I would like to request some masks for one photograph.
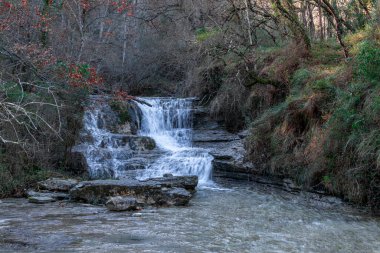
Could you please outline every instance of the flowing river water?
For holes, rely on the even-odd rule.
[[[188,207],[158,208],[148,208],[137,213],[122,212],[124,213],[111,212],[103,207],[67,202],[59,202],[43,205],[30,204],[24,199],[6,199],[0,201],[0,252],[333,252],[367,252],[380,253],[380,220],[371,216],[332,197],[323,197],[307,193],[296,194],[283,191],[268,186],[245,182],[210,180],[212,156],[206,150],[192,147],[191,140],[191,99],[157,99],[145,99],[152,107],[140,105],[143,115],[142,125],[139,134],[151,136],[163,152],[162,156],[137,174],[140,179],[169,173],[179,175],[188,175],[197,174],[200,178],[200,187]],[[93,162],[94,174],[104,173],[99,155],[108,154],[107,171],[113,168],[112,175],[121,175],[117,168],[124,166],[124,161],[117,158],[123,154],[121,147],[108,146],[100,153],[93,144],[87,151],[91,156],[89,160]],[[100,137],[95,139],[95,144],[103,142],[105,138],[112,139],[109,132],[99,130],[95,121],[99,116],[99,110],[94,110],[95,113],[87,113],[88,131],[92,131]]]
[[[217,182],[227,190],[199,189],[189,207],[177,208],[146,209],[137,214],[109,212],[103,207],[72,203],[54,203],[42,206],[29,203],[22,199],[5,199],[0,205],[0,252],[174,252],[314,252],[375,252],[380,252],[380,221],[343,204],[337,204],[313,200],[308,196],[296,195],[259,185],[225,182]]]

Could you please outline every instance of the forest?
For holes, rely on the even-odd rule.
[[[224,123],[229,132],[235,133],[248,128],[249,134],[245,141],[246,160],[254,163],[259,174],[292,179],[304,189],[323,190],[356,204],[380,211],[380,4],[375,0],[168,0],[157,1],[136,0],[0,0],[0,197],[24,196],[27,188],[48,177],[75,173],[70,165],[70,151],[82,127],[82,119],[88,97],[95,94],[111,95],[115,101],[133,99],[137,96],[176,97],[198,97],[201,104],[208,107],[212,118]]]

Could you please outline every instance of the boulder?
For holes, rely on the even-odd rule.
[[[71,199],[93,204],[105,204],[110,197],[120,196],[136,198],[137,202],[146,205],[162,206],[179,205],[187,204],[198,183],[198,178],[195,176],[183,176],[179,177],[158,178],[141,181],[133,179],[109,180],[98,180],[81,182],[70,191]],[[182,188],[184,190],[179,190],[178,188]]]
[[[106,207],[111,211],[134,211],[139,209],[138,203],[135,197],[128,197],[119,196],[115,197],[110,197],[106,203]]]
[[[66,179],[54,178],[50,178],[50,179],[43,181],[42,181],[38,183],[38,187],[43,190],[67,192],[77,184],[78,184],[78,181],[74,179]]]
[[[192,196],[192,194],[188,191],[182,188],[171,188],[173,189],[164,190],[164,197],[163,202],[164,200],[164,205],[173,206],[183,206],[188,204]]]
[[[79,145],[72,148],[71,152],[68,152],[68,156],[66,160],[66,164],[69,169],[70,167],[70,171],[76,174],[76,175],[87,176],[88,172],[88,166],[86,158],[83,151],[87,149],[87,145],[82,144],[84,145]]]

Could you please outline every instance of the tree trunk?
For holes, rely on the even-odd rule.
[[[248,1],[247,3],[248,0],[243,1],[245,2],[246,10],[246,16],[248,28],[248,32],[249,44],[251,47],[253,44],[253,42],[251,28],[251,21],[249,15]]]
[[[344,29],[343,25],[344,21],[340,16],[336,9],[330,4],[328,0],[319,0],[319,2],[326,12],[334,21],[329,23],[335,23],[334,26],[335,26],[336,34],[338,41],[342,48],[344,52],[345,57],[348,58],[349,56],[348,49],[344,42],[343,38],[344,34]]]
[[[310,38],[312,38],[312,40],[315,36],[315,26],[314,22],[313,9],[314,9],[312,5],[308,2],[307,4],[308,16],[308,23]]]
[[[323,41],[325,37],[324,29],[325,29],[324,23],[324,19],[322,10],[321,6],[318,6],[319,19],[320,31],[320,40]]]

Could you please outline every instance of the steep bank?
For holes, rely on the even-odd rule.
[[[232,58],[228,65],[215,61],[214,69],[218,76],[219,84],[215,83],[215,90],[204,99],[208,105],[214,118],[224,120],[229,130],[239,130],[243,124],[249,127],[249,134],[245,142],[246,153],[243,160],[254,164],[254,169],[249,169],[248,174],[268,175],[283,178],[292,178],[297,184],[305,189],[325,191],[361,205],[369,205],[376,213],[380,208],[380,151],[379,117],[380,71],[379,67],[380,51],[379,29],[369,27],[346,37],[345,41],[350,47],[351,58],[345,59],[342,50],[334,40],[313,44],[309,53],[297,45],[291,44],[278,48],[261,48],[246,54],[244,58]],[[254,60],[246,62],[249,57]]]

